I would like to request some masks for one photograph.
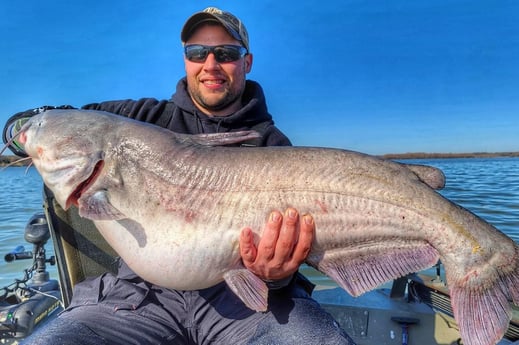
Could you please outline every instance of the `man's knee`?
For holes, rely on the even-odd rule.
[[[30,336],[22,341],[19,345],[108,345],[108,343],[101,337],[92,331],[91,329],[79,322],[65,318],[56,318],[40,328]]]
[[[354,345],[354,343],[340,327],[330,314],[323,310],[315,300],[304,298],[295,298],[290,300],[291,304],[271,302],[270,316],[266,318],[259,324],[256,333],[248,344],[292,344],[307,345],[323,344]]]

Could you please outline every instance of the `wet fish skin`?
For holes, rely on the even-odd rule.
[[[518,247],[513,241],[477,216],[444,198],[432,189],[441,185],[419,176],[421,172],[396,163],[359,153],[339,149],[287,147],[250,148],[211,147],[216,144],[239,142],[253,137],[254,133],[196,136],[178,135],[154,126],[99,112],[53,110],[33,117],[19,136],[44,181],[64,208],[77,204],[81,216],[93,220],[100,232],[135,272],[151,282],[170,288],[188,290],[209,287],[224,279],[240,298],[253,310],[267,309],[267,292],[265,284],[242,266],[239,255],[238,240],[241,229],[250,225],[260,237],[265,215],[274,209],[284,209],[289,206],[313,215],[317,226],[316,237],[307,262],[332,278],[352,295],[357,296],[391,279],[432,266],[440,258],[445,266],[454,311],[465,345],[488,345],[498,343],[511,320],[509,300],[519,303]]]

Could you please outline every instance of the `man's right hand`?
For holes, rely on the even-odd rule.
[[[304,261],[310,251],[315,234],[315,224],[311,215],[307,214],[300,216],[296,209],[290,208],[286,210],[284,215],[277,211],[273,211],[265,225],[263,234],[257,246],[254,243],[254,238],[251,228],[244,228],[240,237],[240,252],[244,265],[252,272],[262,279],[269,281],[283,281],[292,276]]]

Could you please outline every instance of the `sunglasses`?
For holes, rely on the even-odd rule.
[[[192,62],[200,63],[204,63],[209,53],[212,53],[218,63],[223,63],[232,62],[236,61],[245,56],[248,52],[246,48],[242,46],[234,45],[226,45],[210,46],[194,44],[192,45],[187,45],[184,47],[184,51],[186,59]]]

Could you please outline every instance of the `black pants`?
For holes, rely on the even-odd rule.
[[[134,344],[138,345],[151,344],[234,344],[266,344],[328,345],[341,344],[350,345],[354,343],[341,329],[329,314],[324,311],[310,296],[304,287],[304,283],[296,278],[290,285],[282,289],[271,291],[269,295],[269,310],[264,313],[255,312],[247,308],[223,282],[205,290],[181,291],[164,289],[146,282],[132,274],[125,274],[115,277],[109,273],[101,277],[85,281],[76,285],[71,305],[54,320],[27,339],[21,344],[70,345]]]

